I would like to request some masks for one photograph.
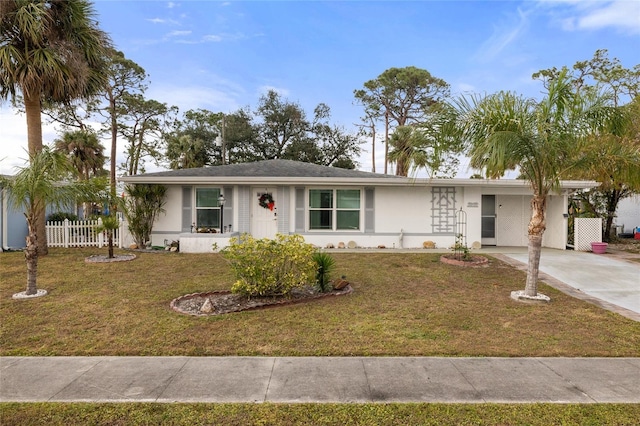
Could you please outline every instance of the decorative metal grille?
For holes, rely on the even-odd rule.
[[[434,187],[432,190],[432,233],[455,233],[456,229],[456,192],[455,187]]]

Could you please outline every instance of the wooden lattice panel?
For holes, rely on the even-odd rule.
[[[602,218],[576,218],[574,224],[574,231],[575,251],[591,251],[591,242],[602,242]]]

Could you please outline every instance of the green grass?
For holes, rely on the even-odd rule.
[[[185,294],[230,288],[234,279],[226,263],[219,254],[141,253],[135,261],[104,264],[87,264],[84,258],[101,251],[86,249],[52,249],[51,254],[40,260],[38,286],[49,291],[48,296],[30,300],[11,300],[11,294],[24,290],[26,279],[25,263],[21,253],[1,253],[2,277],[0,288],[0,355],[175,355],[352,356],[640,356],[640,324],[542,285],[540,291],[550,296],[553,302],[546,305],[528,305],[512,301],[510,291],[524,288],[525,274],[495,259],[488,268],[472,269],[442,264],[437,254],[336,253],[336,276],[346,275],[355,290],[352,294],[293,306],[207,317],[195,317],[178,314],[169,308],[170,300]]]
[[[509,298],[510,291],[524,288],[525,274],[493,258],[489,268],[470,269],[441,264],[437,254],[336,253],[336,276],[345,275],[356,291],[350,295],[293,306],[212,317],[189,317],[169,310],[170,300],[185,294],[230,288],[234,279],[220,254],[140,253],[135,261],[107,264],[85,264],[84,257],[105,252],[95,249],[51,249],[51,254],[40,260],[38,286],[50,292],[46,297],[30,300],[11,300],[11,295],[26,288],[26,269],[22,253],[0,253],[0,355],[278,355],[483,356],[640,356],[640,324],[542,285],[539,290],[553,298],[548,305],[528,305],[515,302]],[[167,404],[1,403],[0,425],[298,425],[635,425],[640,417],[640,404]]]
[[[640,414],[640,405],[624,404],[478,404],[250,404],[84,404],[40,403],[28,404],[0,403],[0,422],[3,426],[18,425],[24,426],[31,425],[111,425],[223,425],[227,426],[266,425],[433,425],[547,425],[613,426],[636,425]]]

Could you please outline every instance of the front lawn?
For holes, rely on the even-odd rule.
[[[230,288],[234,280],[225,261],[219,254],[139,253],[136,261],[89,265],[83,259],[93,254],[106,254],[106,249],[50,249],[50,255],[39,259],[38,287],[50,291],[48,296],[30,300],[11,300],[11,294],[25,290],[26,270],[23,253],[1,253],[0,310],[0,355],[178,355],[349,356],[353,355],[398,356],[640,356],[640,323],[570,297],[542,284],[539,290],[553,299],[549,305],[527,305],[512,301],[510,291],[524,288],[524,273],[494,259],[487,269],[469,269],[440,263],[438,253],[335,253],[337,275],[346,275],[355,290],[352,294],[298,305],[217,316],[195,317],[178,314],[169,308],[170,300],[185,294]]]

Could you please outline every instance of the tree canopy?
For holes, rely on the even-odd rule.
[[[254,112],[244,108],[230,114],[216,113],[202,109],[187,111],[184,116],[166,136],[167,148],[166,154],[171,168],[198,167],[208,165],[256,161],[266,159],[288,159],[330,166],[355,168],[354,158],[360,154],[360,143],[357,135],[348,133],[345,129],[330,122],[331,115],[329,107],[321,102],[314,110],[314,118],[309,120],[305,111],[301,106],[284,98],[275,91],[270,91],[261,97]]]
[[[72,171],[73,167],[63,153],[53,151],[46,147],[29,156],[29,165],[19,168],[16,174],[10,178],[0,178],[3,187],[7,189],[7,196],[11,205],[23,211],[27,222],[28,232],[26,241],[25,258],[27,265],[27,284],[26,295],[35,295],[37,291],[37,272],[38,258],[41,253],[38,242],[42,236],[37,226],[37,219],[44,214],[47,205],[60,209],[76,202],[93,198],[101,186],[92,180],[85,180],[61,184],[59,183]]]
[[[560,180],[573,170],[578,170],[591,161],[585,149],[591,137],[615,121],[617,110],[609,108],[608,99],[595,93],[576,93],[572,88],[573,81],[565,69],[548,83],[546,96],[539,101],[508,92],[501,92],[484,97],[462,98],[456,102],[458,113],[458,124],[462,131],[462,137],[467,143],[472,166],[485,171],[487,178],[501,178],[506,171],[518,168],[523,177],[530,183],[532,190],[532,214],[528,228],[528,246],[529,258],[526,284],[523,297],[537,298],[537,286],[542,237],[546,227],[545,217],[548,197],[553,191],[559,189]]]
[[[546,87],[557,80],[561,73],[566,73],[571,82],[571,88],[577,94],[600,93],[608,98],[610,107],[619,110],[618,117],[622,118],[622,122],[612,122],[590,136],[584,149],[592,160],[581,168],[571,170],[565,177],[569,178],[594,180],[599,182],[600,186],[594,190],[581,192],[576,195],[583,210],[603,219],[603,239],[608,242],[611,238],[611,231],[617,208],[620,201],[634,194],[640,193],[640,63],[631,68],[624,68],[617,58],[609,59],[607,50],[597,50],[591,60],[575,62],[571,70],[565,67],[561,69],[552,68],[535,72],[532,77],[542,80]]]
[[[367,125],[374,128],[371,123],[372,119],[384,121],[385,131],[385,174],[387,171],[387,164],[389,160],[389,134],[390,128],[394,123],[397,128],[412,125],[418,125],[427,123],[434,107],[448,97],[450,89],[448,83],[441,79],[433,76],[426,70],[410,66],[403,68],[391,68],[385,71],[375,79],[364,82],[364,88],[353,91],[355,98],[364,107]],[[411,139],[398,135],[394,140],[393,148],[395,152],[391,157],[397,165],[396,174],[406,176],[413,158],[407,155],[409,152],[419,154],[420,157],[431,154],[427,151],[417,150],[415,146],[415,138]],[[426,166],[430,163],[419,158],[417,163]],[[437,150],[447,149],[441,145]]]
[[[91,4],[84,0],[2,0],[0,4],[0,99],[10,98],[16,103],[20,98],[25,108],[27,127],[28,150],[31,157],[43,148],[41,111],[44,102],[55,103],[68,102],[73,99],[80,98],[89,99],[101,89],[105,81],[105,56],[110,44],[108,36],[98,27]],[[41,236],[38,242],[40,253],[44,255],[48,252],[45,228],[45,217],[43,211],[36,222]]]

